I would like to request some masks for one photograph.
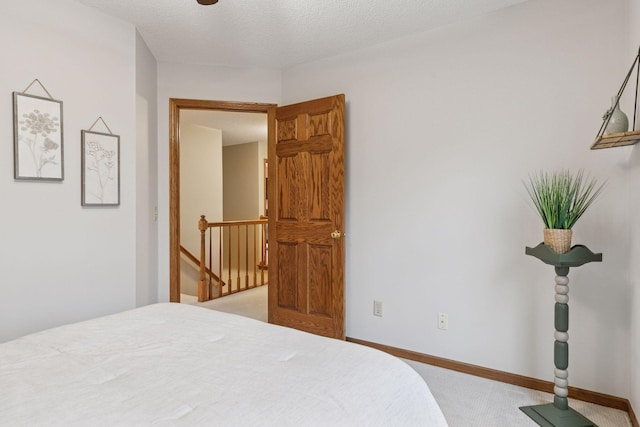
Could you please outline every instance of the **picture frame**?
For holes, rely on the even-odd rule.
[[[33,95],[22,92],[13,92],[14,144],[14,179],[19,180],[54,181],[63,181],[64,177],[63,101]]]
[[[81,130],[81,206],[120,206],[120,136],[110,133],[104,133],[87,130]]]

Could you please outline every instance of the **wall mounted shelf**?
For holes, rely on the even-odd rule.
[[[638,102],[638,94],[640,79],[640,48],[615,98],[615,104],[605,114],[603,118],[603,122],[591,147],[592,150],[616,147],[633,145],[640,141],[640,130],[636,130],[636,122]],[[634,70],[636,67],[636,81],[634,105],[632,120],[631,131],[607,134],[605,134],[606,129],[613,115],[614,109],[618,107],[621,97]]]
[[[633,145],[640,141],[640,131],[633,131],[627,132],[616,133],[598,136],[592,144],[591,147],[592,150],[616,147],[623,146]]]

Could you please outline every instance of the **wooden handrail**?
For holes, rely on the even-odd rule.
[[[183,254],[200,269],[201,261],[187,249],[184,246],[180,245],[180,252]],[[215,280],[220,283],[224,286],[226,285],[217,275],[210,270],[210,268],[205,265],[205,269],[207,274],[208,274]]]
[[[268,224],[268,219],[259,219],[257,220],[242,220],[234,221],[212,222],[208,222],[208,227],[221,227],[225,226],[246,225]],[[203,217],[205,216],[200,216]]]
[[[268,268],[267,228],[268,218],[262,217],[257,220],[250,220],[211,222],[207,221],[205,215],[201,215],[198,225],[200,232],[201,249],[200,254],[200,267],[198,287],[198,301],[204,301],[216,298],[243,290],[266,284],[264,271]],[[228,281],[222,285],[227,285],[224,293],[221,285],[217,287],[217,292],[214,289],[211,277],[221,278],[223,271],[223,256],[226,256],[225,267],[228,273]],[[209,263],[207,267],[207,239],[206,232],[215,228],[219,229],[218,242],[214,244],[212,234],[209,235],[208,249]],[[217,256],[218,275],[211,273],[213,255]],[[249,238],[251,228],[253,232],[253,253],[249,251],[250,243]],[[227,248],[223,254],[223,228],[228,230],[225,237]],[[249,275],[251,264],[253,268],[253,282],[251,285]],[[260,240],[261,250],[258,255],[258,234],[261,234]],[[242,283],[241,270],[244,270],[244,287]],[[237,275],[232,278],[231,274],[235,267]],[[241,242],[241,231],[244,227],[244,238]],[[231,252],[232,242],[236,244],[233,253]],[[260,283],[258,283],[257,274],[258,269],[260,273]],[[209,280],[206,279],[206,274],[210,273]],[[244,251],[240,249],[244,243]],[[217,251],[215,255],[214,245]]]

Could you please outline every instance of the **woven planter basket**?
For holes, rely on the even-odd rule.
[[[560,229],[548,229],[544,228],[544,244],[550,246],[556,253],[563,254],[569,252],[571,246],[572,230]]]

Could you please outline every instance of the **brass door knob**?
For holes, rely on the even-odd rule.
[[[341,237],[341,232],[339,230],[335,230],[331,233],[331,237],[334,239],[337,239]]]

